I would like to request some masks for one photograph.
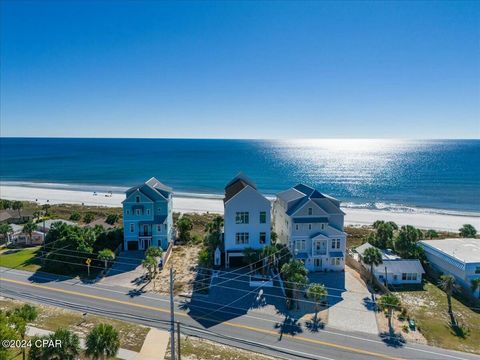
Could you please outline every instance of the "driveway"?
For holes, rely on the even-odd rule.
[[[313,273],[309,274],[310,281],[325,284],[328,288],[329,295],[328,300],[329,305],[328,326],[334,328],[346,331],[361,332],[373,334],[378,334],[378,329],[370,293],[363,283],[353,274],[354,270],[347,267],[345,272],[319,273]]]
[[[141,265],[144,255],[143,251],[125,251],[119,253],[116,260],[105,276],[101,281],[102,284],[120,286],[131,288],[135,288],[144,283],[142,282],[145,271]]]

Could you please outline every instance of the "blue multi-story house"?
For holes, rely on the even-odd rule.
[[[151,246],[158,246],[165,250],[172,239],[172,227],[173,223],[172,214],[172,188],[165,185],[153,177],[145,183],[131,188],[126,191],[126,198],[123,202],[124,244],[124,250],[145,250]]]

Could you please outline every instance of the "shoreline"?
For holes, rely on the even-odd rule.
[[[469,223],[480,229],[480,214],[475,213],[433,212],[428,209],[420,209],[408,212],[402,211],[370,209],[366,208],[343,206],[342,210],[346,213],[345,220],[345,225],[370,225],[377,220],[393,221],[400,225],[412,225],[418,228],[457,232],[463,224]],[[36,202],[40,204],[69,204],[82,204],[91,206],[122,207],[121,203],[124,199],[124,194],[120,192],[112,192],[111,196],[106,192],[98,192],[95,197],[92,191],[82,190],[73,190],[67,186],[63,188],[24,186],[0,183],[0,198],[12,200],[18,200]],[[190,193],[175,193],[173,197],[173,207],[176,212],[187,212],[202,213],[206,212],[223,214],[223,196],[217,195],[209,195]]]

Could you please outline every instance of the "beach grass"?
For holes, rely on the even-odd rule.
[[[31,271],[33,272],[38,270],[41,266],[40,262],[35,258],[40,247],[31,247],[33,248],[15,249],[5,249],[0,255],[0,266],[10,268],[15,268],[21,270]]]
[[[423,290],[415,291],[401,291],[397,293],[402,300],[403,306],[407,308],[409,316],[414,319],[419,329],[427,340],[429,345],[467,352],[480,354],[480,310],[476,311],[454,298],[452,298],[453,310],[459,325],[459,330],[454,331],[449,325],[449,316],[447,312],[447,298],[444,292],[434,284],[428,281],[423,285]]]

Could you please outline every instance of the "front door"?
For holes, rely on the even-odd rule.
[[[322,269],[322,259],[320,258],[314,258],[314,263],[315,271],[321,271]]]
[[[143,243],[143,250],[147,250],[150,247],[151,243],[151,239],[142,239]]]

